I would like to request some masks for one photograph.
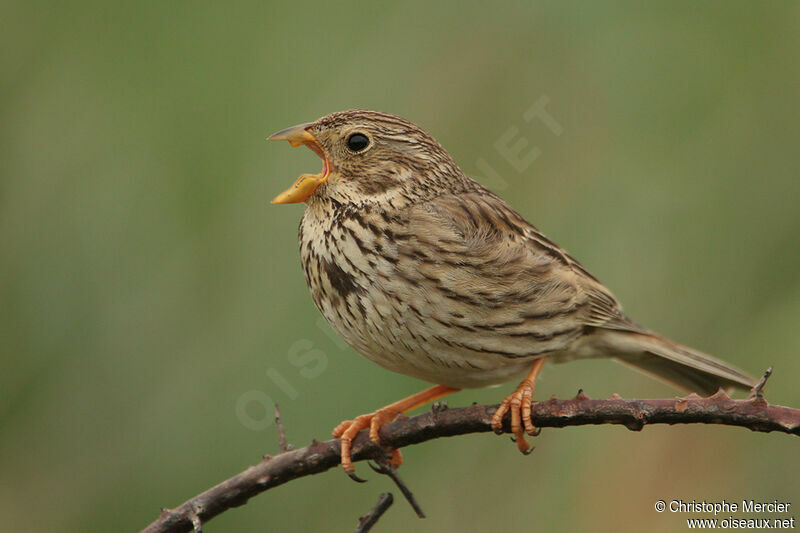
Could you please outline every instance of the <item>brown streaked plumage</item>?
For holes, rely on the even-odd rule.
[[[289,140],[293,145],[306,144],[324,159],[322,174],[304,175],[273,203],[307,202],[299,230],[300,250],[305,276],[315,304],[335,330],[357,351],[380,366],[439,385],[408,399],[339,425],[333,435],[342,438],[342,465],[350,475],[354,471],[349,455],[350,442],[359,430],[370,427],[370,436],[377,442],[380,425],[417,406],[458,389],[494,385],[528,374],[514,393],[505,399],[493,422],[498,431],[505,413],[511,411],[512,428],[521,451],[529,450],[523,433],[537,434],[530,420],[530,406],[535,380],[545,359],[560,362],[581,358],[610,357],[685,389],[708,394],[722,387],[751,388],[754,379],[737,369],[698,351],[671,342],[631,321],[609,290],[564,251],[513,210],[503,200],[463,174],[447,152],[423,130],[400,117],[372,111],[343,111],[275,134],[271,139]]]

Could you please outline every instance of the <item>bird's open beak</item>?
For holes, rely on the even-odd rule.
[[[327,158],[321,146],[317,140],[307,129],[311,124],[307,123],[291,127],[271,135],[267,140],[287,140],[293,148],[304,144],[320,156],[323,161],[323,168],[320,174],[302,174],[292,186],[274,198],[271,203],[276,204],[283,204],[303,202],[312,195],[319,185],[326,181],[330,172],[330,166]]]

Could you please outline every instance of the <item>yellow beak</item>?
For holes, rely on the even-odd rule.
[[[323,171],[318,174],[302,174],[292,186],[274,198],[271,203],[276,204],[283,204],[303,202],[315,192],[319,185],[326,181],[330,172],[330,166],[327,158],[321,146],[317,140],[307,129],[311,124],[307,123],[291,127],[271,135],[267,140],[287,140],[293,148],[304,144],[320,156],[323,161]]]

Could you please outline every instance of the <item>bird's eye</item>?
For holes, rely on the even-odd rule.
[[[347,145],[350,150],[354,152],[359,152],[365,149],[369,144],[369,139],[366,135],[359,133],[353,133],[348,137],[347,141]]]

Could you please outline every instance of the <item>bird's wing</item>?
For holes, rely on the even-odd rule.
[[[437,213],[440,219],[449,220],[450,226],[446,231],[462,236],[466,255],[478,257],[491,257],[495,263],[510,269],[519,269],[520,273],[516,280],[517,290],[524,292],[527,285],[529,291],[540,292],[546,296],[556,294],[555,298],[536,299],[537,303],[559,306],[568,294],[574,302],[586,306],[578,316],[584,325],[624,330],[645,331],[625,315],[620,304],[610,291],[577,261],[509,206],[504,200],[490,192],[484,190],[480,192],[442,198],[440,202],[429,204],[426,208]]]
[[[484,347],[496,345],[519,355],[562,350],[584,332],[586,325],[629,330],[636,327],[624,315],[614,297],[573,259],[548,239],[497,196],[482,190],[443,197],[412,207],[404,218],[410,230],[395,242],[398,261],[394,265],[395,272],[425,293],[428,307],[423,313],[434,315],[448,308],[450,316],[432,316],[431,319],[459,325],[465,338]],[[436,301],[437,294],[447,302]]]

